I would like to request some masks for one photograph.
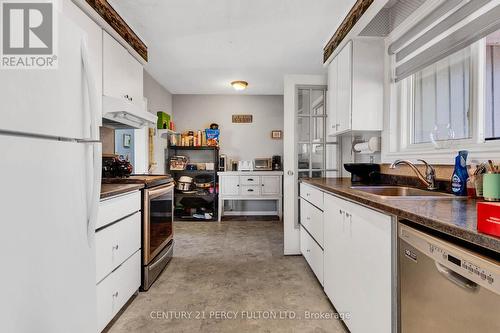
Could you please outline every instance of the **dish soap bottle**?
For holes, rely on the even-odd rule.
[[[464,150],[459,152],[455,159],[455,165],[453,174],[452,179],[452,191],[454,195],[461,196],[467,196],[467,180],[469,176],[467,171],[466,162],[468,154],[468,151]]]

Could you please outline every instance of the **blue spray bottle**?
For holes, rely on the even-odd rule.
[[[455,159],[455,166],[452,178],[452,191],[454,195],[461,196],[467,196],[467,180],[469,177],[466,165],[468,153],[469,152],[464,150],[459,152]]]

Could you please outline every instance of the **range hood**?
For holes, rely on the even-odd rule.
[[[125,98],[119,98],[103,95],[103,123],[105,126],[117,129],[131,128],[136,129],[152,126],[156,126],[157,120],[157,116],[146,111],[146,106],[144,102],[140,102],[141,104],[131,102]]]

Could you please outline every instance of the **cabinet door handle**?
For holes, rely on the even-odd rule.
[[[344,211],[340,209],[339,212],[339,214],[343,215],[344,213]]]
[[[254,179],[253,178],[249,178],[246,180],[250,181],[254,181]]]
[[[112,249],[114,250],[118,250],[119,249],[119,245],[117,244],[113,246]]]
[[[118,297],[119,294],[117,290],[116,292],[111,295],[114,297]]]
[[[249,192],[253,192],[255,190],[251,189],[246,190]]]

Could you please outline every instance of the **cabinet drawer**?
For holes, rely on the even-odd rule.
[[[323,212],[311,204],[307,201],[301,198],[300,201],[301,204],[300,209],[300,222],[303,227],[309,232],[319,245],[323,247]]]
[[[141,210],[141,191],[137,191],[132,193],[125,195],[101,201],[99,205],[98,220],[97,218],[96,230],[104,226],[124,217],[140,210]]]
[[[261,185],[247,185],[245,186],[240,186],[242,196],[260,196]]]
[[[313,187],[303,183],[301,183],[300,186],[300,196],[317,207],[322,210],[323,208],[323,192]]]
[[[300,242],[301,252],[319,281],[323,286],[323,251],[313,239],[301,225],[300,232]]]
[[[96,243],[96,282],[100,281],[108,274],[121,264],[136,251],[141,248],[141,212],[136,212],[135,214],[96,232],[95,245]]]
[[[240,185],[260,185],[260,176],[240,176]]]
[[[97,285],[97,308],[98,330],[100,333],[130,298],[139,288],[141,280],[141,251],[137,251],[127,260],[112,273]]]

